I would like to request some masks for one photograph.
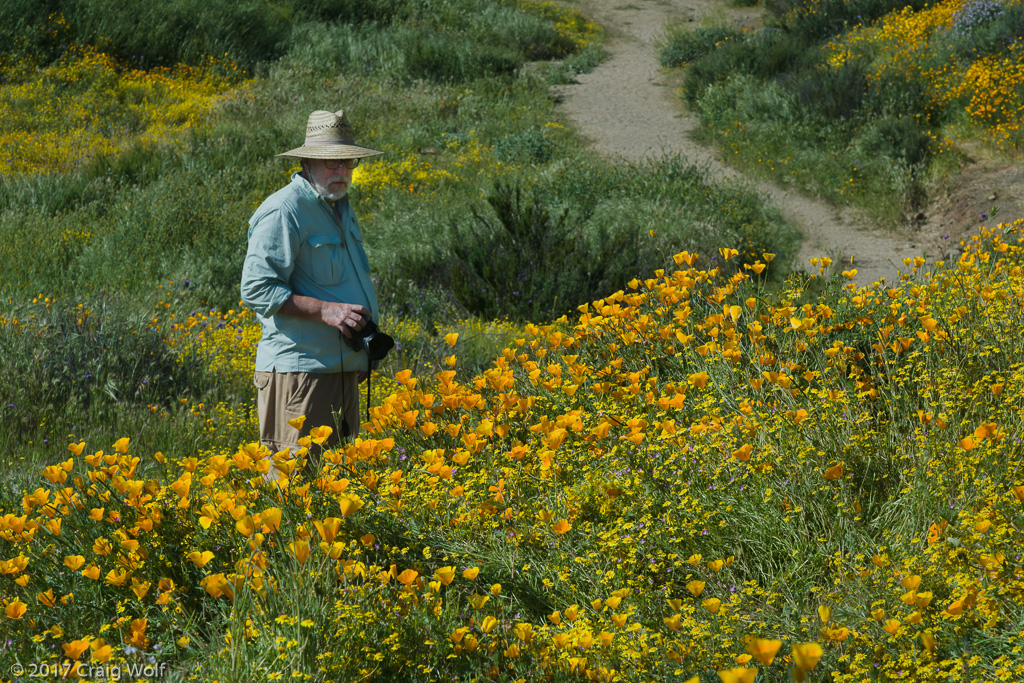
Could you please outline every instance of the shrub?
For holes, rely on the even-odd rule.
[[[472,30],[474,41],[483,46],[504,45],[514,49],[530,61],[541,61],[565,58],[576,50],[577,46],[571,35],[559,31],[551,20],[539,15],[527,13],[515,6],[503,5],[495,6],[489,5],[483,8]]]
[[[7,436],[29,431],[43,421],[62,414],[103,413],[117,404],[144,406],[152,404],[168,406],[183,396],[200,395],[208,389],[204,366],[199,358],[182,355],[167,348],[159,332],[148,328],[143,320],[126,317],[115,303],[96,302],[74,306],[47,302],[22,311],[22,322],[0,324],[0,354],[5,360],[0,366],[0,392],[5,398],[6,408],[0,428]]]
[[[812,116],[817,116],[826,123],[841,120],[853,119],[860,113],[868,91],[865,65],[858,61],[849,61],[837,68],[819,65],[803,69],[780,79],[781,83],[794,94],[800,105]]]
[[[486,200],[495,218],[474,210],[472,220],[462,225],[456,223],[451,226],[450,247],[452,258],[445,268],[454,296],[469,311],[486,319],[509,317],[521,320],[533,320],[555,317],[590,296],[588,270],[599,269],[601,264],[594,264],[579,237],[579,226],[570,222],[568,212],[554,213],[534,196],[524,194],[522,188],[498,183]]]
[[[975,0],[966,4],[954,15],[953,24],[949,29],[941,33],[937,42],[950,50],[955,57],[962,59],[975,59],[1006,50],[1010,45],[1024,37],[1024,5],[1018,4],[1009,5],[991,0]]]
[[[461,82],[466,76],[470,57],[470,46],[461,41],[455,42],[448,37],[429,33],[411,35],[409,41],[404,45],[405,69],[409,77],[439,82]]]
[[[510,134],[496,144],[494,150],[495,158],[500,161],[515,163],[542,164],[551,161],[557,150],[557,143],[542,129],[529,129],[522,132]]]
[[[96,45],[137,66],[173,65],[180,62],[199,63],[210,55],[225,56],[249,68],[279,56],[285,48],[291,27],[290,19],[280,6],[260,0],[171,0],[155,3],[132,0],[112,4],[101,0],[89,0],[28,2],[16,0],[0,7],[0,25],[6,26],[2,52],[25,50],[44,61],[58,57],[71,43]],[[51,24],[51,16],[59,17],[56,25]]]
[[[662,66],[669,67],[677,67],[692,62],[716,49],[721,44],[728,40],[734,39],[742,35],[739,31],[726,27],[700,27],[691,31],[684,29],[671,33],[668,38],[665,46],[659,51],[659,61]]]
[[[413,14],[416,5],[408,0],[310,0],[295,4],[294,11],[297,19],[333,23],[365,23],[390,24],[407,18]]]
[[[887,116],[870,122],[865,126],[860,136],[863,141],[863,149],[874,156],[882,156],[914,168],[923,167],[931,157],[933,145],[932,136],[910,116],[899,117]]]
[[[514,48],[500,44],[477,45],[472,42],[465,36],[442,33],[427,33],[410,30],[408,39],[403,45],[405,75],[412,79],[421,79],[438,83],[456,83],[482,77],[511,74],[523,64],[524,56]]]
[[[811,42],[822,42],[830,39],[842,31],[856,25],[867,24],[891,12],[908,8],[916,11],[929,4],[928,0],[863,0],[856,2],[844,0],[765,0],[764,7],[774,19],[775,25],[793,34]]]
[[[740,258],[722,267],[728,272],[763,259],[765,251],[779,255],[769,274],[785,273],[796,246],[797,234],[778,214],[766,209],[760,196],[739,186],[708,184],[705,171],[676,156],[634,165],[620,164],[583,156],[566,160],[555,171],[535,181],[531,192],[499,180],[487,198],[487,210],[472,209],[469,215],[453,221],[445,242],[402,249],[383,280],[393,306],[427,315],[430,324],[468,312],[485,318],[506,316],[515,320],[547,320],[602,294],[622,288],[629,280],[670,264],[671,255],[686,249],[718,260],[718,245],[725,243],[740,251]]]
[[[804,62],[807,43],[798,36],[776,30],[765,30],[743,40],[729,40],[719,48],[696,60],[688,70],[683,90],[685,99],[693,105],[704,90],[712,84],[718,83],[735,74],[750,74],[762,80],[771,79],[799,66]]]
[[[409,252],[400,256],[395,270],[409,279],[386,278],[389,290],[411,287],[397,303],[416,308],[430,324],[439,324],[465,311],[485,319],[507,318],[519,321],[551,319],[610,290],[618,289],[664,259],[664,244],[651,238],[639,217],[645,214],[635,207],[624,207],[622,198],[613,202],[616,208],[598,216],[555,204],[541,194],[525,191],[522,187],[499,182],[487,196],[488,211],[472,210],[469,218],[451,224],[447,245],[430,250]],[[450,299],[431,297],[429,291],[446,291]]]
[[[592,155],[581,155],[561,162],[552,169],[542,183],[538,183],[537,191],[555,206],[569,207],[583,215],[591,214],[599,201],[603,198],[620,191],[628,181],[622,167]]]
[[[898,117],[887,116],[869,121],[849,144],[857,158],[861,158],[873,166],[873,173],[881,178],[889,180],[891,192],[902,201],[902,217],[905,221],[920,211],[927,199],[925,184],[926,171],[934,151],[934,142],[931,134],[910,116]]]

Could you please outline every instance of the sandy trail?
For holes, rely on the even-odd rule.
[[[869,227],[871,222],[856,210],[834,206],[764,180],[750,179],[724,163],[718,150],[694,142],[693,133],[700,124],[676,92],[676,85],[659,67],[656,42],[671,21],[698,21],[704,12],[727,13],[732,24],[754,26],[760,21],[757,10],[729,8],[714,0],[578,0],[574,4],[609,31],[605,47],[610,56],[592,72],[578,76],[577,83],[554,88],[564,113],[575,123],[585,138],[600,152],[634,161],[676,152],[691,162],[708,169],[713,178],[734,180],[747,184],[778,206],[783,215],[801,230],[804,238],[798,259],[807,269],[810,257],[827,255],[846,269],[852,256],[858,284],[867,284],[882,278],[893,283],[904,258],[921,254],[923,250],[935,256],[946,244],[919,244],[921,235],[909,238]]]

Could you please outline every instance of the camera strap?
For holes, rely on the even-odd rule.
[[[370,411],[371,389],[372,363],[368,355],[367,360],[367,380],[366,378],[367,388],[366,413],[366,419],[368,423],[370,420]]]

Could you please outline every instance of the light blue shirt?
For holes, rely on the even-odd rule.
[[[242,299],[256,314],[264,330],[257,350],[255,370],[265,372],[310,372],[314,373],[368,370],[366,353],[353,351],[344,341],[337,329],[322,323],[278,314],[279,309],[293,293],[327,301],[363,305],[371,311],[373,320],[379,322],[379,312],[367,258],[356,219],[346,196],[338,201],[333,209],[300,174],[294,174],[289,184],[266,199],[250,218],[248,249],[244,263],[240,287]]]

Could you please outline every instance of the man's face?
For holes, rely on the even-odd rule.
[[[318,194],[328,201],[334,202],[345,196],[351,185],[353,160],[336,160],[306,159],[304,164],[309,180]]]

